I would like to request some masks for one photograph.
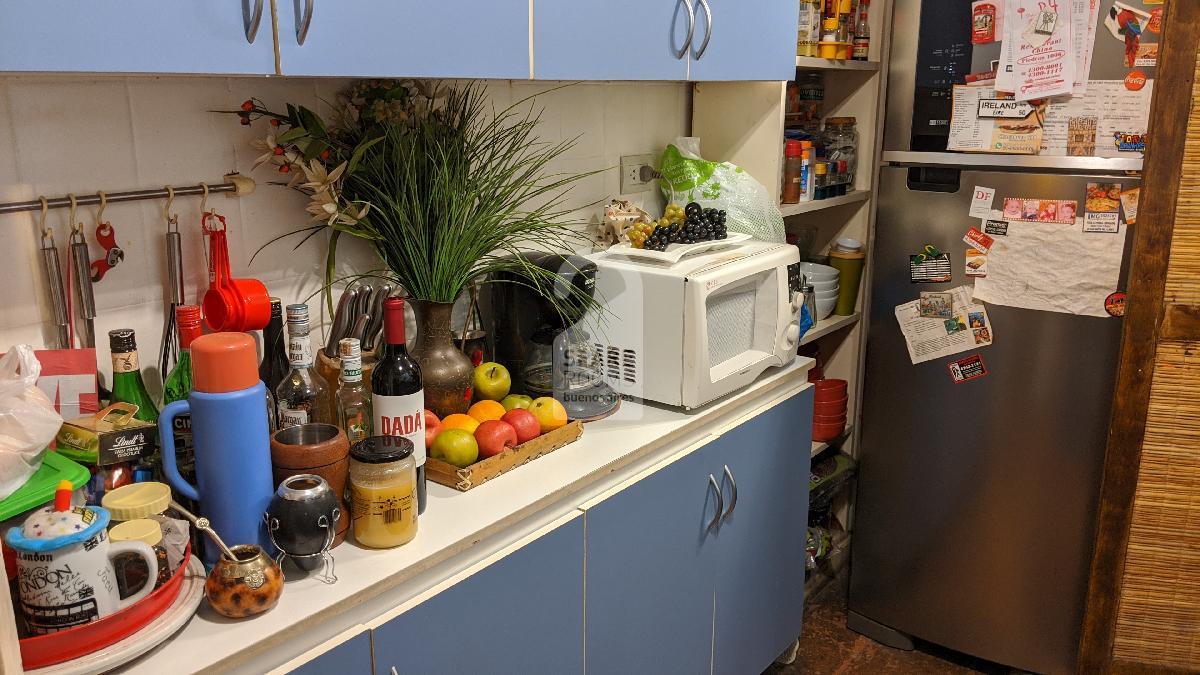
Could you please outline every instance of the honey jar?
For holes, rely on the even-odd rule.
[[[416,469],[413,444],[408,438],[387,436],[373,436],[360,441],[351,448],[349,473],[351,492],[351,529],[358,544],[373,548],[390,548],[404,544],[413,539],[417,530]]]

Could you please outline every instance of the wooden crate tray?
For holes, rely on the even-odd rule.
[[[426,476],[428,480],[465,492],[519,466],[576,441],[583,433],[582,421],[573,421],[562,427],[544,434],[492,457],[484,459],[464,468],[460,468],[441,460],[429,456],[426,461]]]

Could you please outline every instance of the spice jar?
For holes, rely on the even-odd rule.
[[[800,141],[794,140],[787,140],[785,144],[785,153],[782,192],[782,204],[794,204],[800,201],[802,189],[801,159],[802,151],[802,145]]]
[[[373,548],[388,548],[401,545],[413,539],[417,531],[416,472],[413,443],[407,437],[375,436],[363,440],[353,446],[350,452],[350,473],[352,529],[358,544]]]
[[[158,529],[158,542],[167,557],[166,561],[160,565],[160,572],[166,572],[168,577],[183,564],[185,554],[191,535],[190,525],[170,510],[171,490],[168,484],[150,481],[128,485],[106,492],[101,503],[110,513],[115,524],[143,520],[154,523]],[[143,535],[131,539],[149,542]],[[109,535],[115,537],[116,525],[115,525]],[[147,527],[143,524],[137,527]]]
[[[157,577],[154,583],[154,588],[160,587],[171,578],[172,572],[166,548],[163,544],[163,533],[158,521],[142,518],[119,523],[108,532],[111,542],[128,541],[142,541],[153,549],[157,562]],[[118,585],[121,589],[122,598],[138,590],[147,580],[148,570],[144,562],[138,557],[117,558],[116,570]]]
[[[853,185],[857,162],[857,153],[859,138],[856,128],[856,117],[831,117],[825,121],[824,136],[827,158],[833,161],[846,160],[846,167],[842,181],[849,186]]]

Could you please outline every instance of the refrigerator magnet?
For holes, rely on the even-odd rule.
[[[948,363],[947,365],[954,383],[959,383],[978,378],[988,374],[988,372],[982,360],[981,355],[976,354]]]
[[[990,0],[976,0],[972,5],[972,31],[971,40],[972,44],[988,44],[996,41],[1001,13],[997,2]]]
[[[978,250],[972,248],[968,248],[965,253],[965,273],[966,277],[982,278],[987,276],[987,268],[988,254],[979,252]]]
[[[947,319],[954,319],[953,294],[946,292],[928,292],[922,291],[920,295],[918,305],[918,313],[922,318]]]
[[[975,227],[971,227],[964,236],[963,241],[974,249],[982,253],[986,254],[990,249],[994,243],[994,239],[990,236],[984,233]]]
[[[991,216],[992,205],[996,192],[994,188],[979,186],[975,186],[969,211],[969,216],[977,218],[987,218]],[[982,99],[979,105],[983,105]]]
[[[1119,213],[1092,213],[1090,212],[1085,214],[1083,224],[1083,232],[1092,233],[1119,233]]]
[[[1121,317],[1125,316],[1127,296],[1126,292],[1122,291],[1116,291],[1105,297],[1104,306],[1105,310],[1110,316],[1117,317]]]
[[[989,235],[998,236],[1007,236],[1008,222],[1004,220],[987,219],[984,223],[984,232]]]
[[[932,257],[924,254],[910,255],[910,279],[912,283],[943,283],[952,281],[952,271],[949,256],[943,253]]]

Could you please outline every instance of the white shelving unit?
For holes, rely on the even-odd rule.
[[[803,202],[795,204],[783,204],[780,208],[781,212],[785,218],[796,215],[815,212],[848,204],[854,204],[866,201],[871,198],[871,192],[867,190],[855,190],[843,195],[826,199]]]
[[[796,61],[797,68],[836,70],[858,70],[875,71],[880,69],[881,65],[879,61],[864,61],[844,60],[826,59],[822,58],[797,56]]]
[[[812,443],[810,457],[814,458],[832,445],[838,444],[842,442],[847,438],[851,436],[854,426],[848,423],[842,435],[838,438],[828,442],[814,441]]]
[[[861,316],[861,312],[856,312],[847,316],[831,315],[819,321],[805,333],[800,342],[801,346],[814,342],[845,327],[850,326],[858,322]]]

